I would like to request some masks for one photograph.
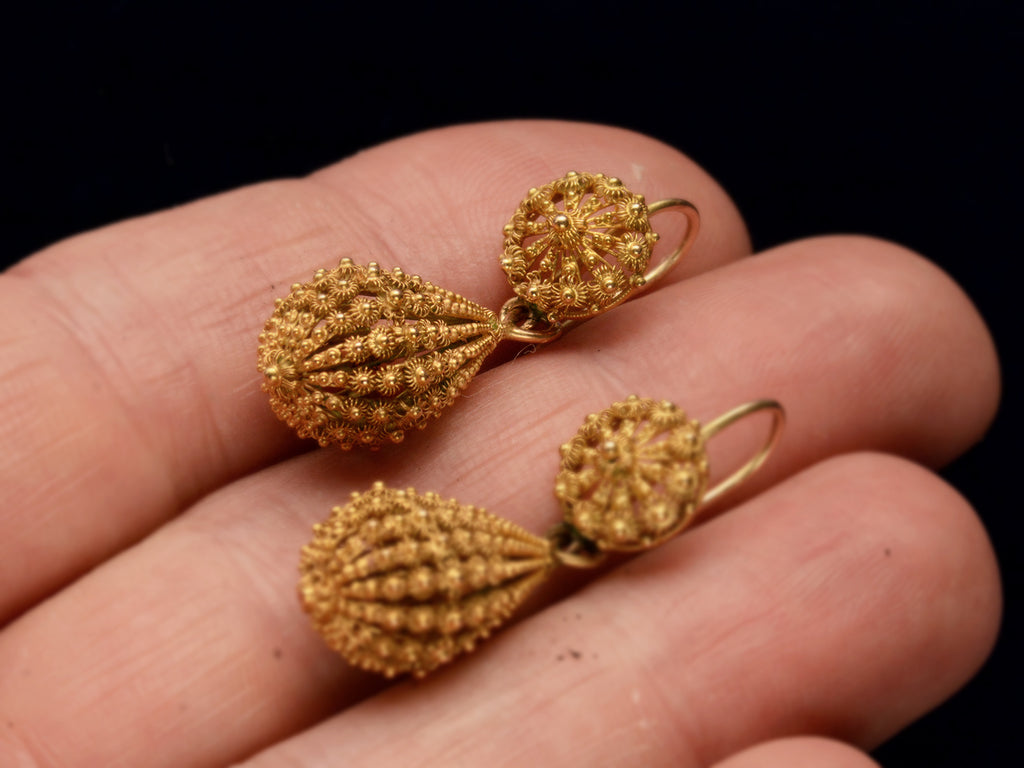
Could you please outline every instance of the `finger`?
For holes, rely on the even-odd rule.
[[[525,376],[505,379],[507,366],[489,372],[465,408],[449,417],[445,431],[431,439],[371,459],[321,451],[268,470],[211,497],[182,520],[73,586],[0,636],[0,667],[27,663],[18,648],[44,654],[54,679],[93,692],[96,680],[82,669],[103,669],[104,723],[92,723],[87,704],[57,714],[102,744],[104,729],[131,715],[164,720],[171,701],[204,702],[206,708],[174,717],[194,735],[208,728],[221,749],[247,750],[256,733],[284,734],[365,693],[365,685],[330,654],[307,628],[294,597],[296,555],[312,524],[332,506],[379,477],[394,486],[434,490],[499,512],[535,531],[545,531],[557,518],[550,491],[556,468],[555,446],[574,432],[591,397],[601,405],[641,388],[691,406],[703,420],[754,395],[777,394],[791,410],[790,426],[766,473],[785,476],[821,456],[858,446],[899,446],[935,457],[951,454],[977,437],[995,402],[993,359],[979,320],[952,284],[920,259],[873,240],[823,240],[813,255],[805,244],[742,263],[641,299],[654,328],[681,304],[693,312],[691,343],[668,344],[656,334],[605,334],[595,349],[529,357]],[[750,333],[736,337],[725,319],[746,294],[759,319]],[[0,701],[28,702],[41,679],[12,684]],[[813,346],[806,331],[820,318],[812,333],[825,339],[857,337],[857,345],[829,354],[827,340]],[[64,636],[46,638],[54,625],[71,626],[95,641],[83,645]],[[717,389],[683,373],[689,360],[700,360]],[[234,730],[209,714],[233,709],[240,728]],[[870,362],[892,360],[882,383]],[[114,632],[140,622],[153,627],[145,632]],[[879,301],[879,285],[895,284],[888,301]],[[937,332],[949,340],[935,349],[927,342]],[[785,301],[777,293],[778,273],[786,277]],[[954,362],[971,374],[945,377]],[[608,358],[636,362],[608,368]],[[144,694],[163,690],[157,705]],[[167,647],[166,655],[155,660],[152,649]],[[965,408],[956,418],[933,418]]]
[[[750,248],[741,220],[726,196],[706,174],[673,149],[648,138],[618,129],[552,122],[467,126],[422,134],[363,153],[304,180],[266,183],[64,241],[0,277],[0,444],[5,461],[0,469],[1,620],[144,534],[210,489],[296,449],[260,393],[254,360],[257,335],[286,286],[345,256],[400,266],[495,308],[510,293],[498,264],[503,226],[528,188],[564,174],[568,167],[612,169],[653,200],[670,195],[690,195],[704,209],[703,228],[694,250],[674,274],[674,280],[744,255]],[[667,228],[666,246],[681,226],[667,213],[656,224]]]
[[[751,744],[795,733],[819,734],[867,747],[877,743],[950,694],[976,670],[994,641],[999,614],[998,579],[988,541],[966,503],[932,475],[911,464],[883,455],[842,456],[814,467],[696,531],[635,560],[571,598],[515,626],[479,653],[422,685],[403,683],[265,752],[246,764],[253,768],[413,762],[426,764],[570,766],[591,763],[686,767],[708,765]]]
[[[351,477],[390,476],[396,485],[419,485],[425,479],[488,507],[543,510],[550,490],[543,482],[526,488],[494,482],[493,466],[529,473],[533,467],[550,465],[552,433],[562,442],[573,435],[583,417],[630,393],[672,400],[704,422],[743,402],[769,396],[780,401],[788,411],[785,441],[773,461],[739,496],[825,456],[862,449],[890,451],[938,468],[978,441],[994,416],[999,396],[998,361],[985,325],[963,292],[932,264],[896,245],[862,237],[827,237],[793,243],[719,269],[620,308],[617,318],[600,318],[574,331],[556,350],[545,350],[487,374],[437,435],[415,436],[404,448],[428,452],[411,464],[405,452],[381,453],[371,467],[353,464]],[[722,470],[740,465],[765,429],[756,422],[721,435],[712,443],[713,464]],[[545,525],[527,511],[527,525]]]
[[[864,753],[849,745],[834,740],[817,737],[792,737],[768,742],[751,747],[716,764],[713,768],[880,768],[877,763]]]

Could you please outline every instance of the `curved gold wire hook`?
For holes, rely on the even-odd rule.
[[[644,275],[644,288],[659,280],[672,269],[675,265],[689,250],[695,240],[700,228],[700,215],[695,205],[683,199],[677,198],[668,198],[654,203],[648,206],[648,215],[652,216],[662,211],[678,207],[688,220],[687,230],[682,240],[675,250]]]
[[[762,465],[779,440],[785,421],[785,412],[781,404],[774,400],[761,399],[738,406],[723,414],[702,427],[701,433],[705,443],[716,434],[745,417],[762,410],[767,410],[772,413],[773,419],[769,434],[765,442],[752,458],[704,494],[701,500],[701,505],[706,505],[744,482]]]

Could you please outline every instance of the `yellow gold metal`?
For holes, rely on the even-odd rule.
[[[686,216],[688,223],[686,232],[683,239],[678,245],[675,250],[644,275],[644,287],[649,287],[666,275],[688,251],[692,245],[699,231],[700,221],[699,213],[693,204],[683,199],[672,198],[659,201],[649,206],[648,211],[649,216],[653,216],[662,211],[677,208]]]
[[[484,510],[441,499],[438,495],[388,489],[379,481],[366,493],[354,495],[346,507],[336,507],[327,521],[314,527],[314,539],[301,551],[299,596],[316,629],[332,647],[356,666],[391,677],[405,672],[421,677],[459,654],[467,652],[510,616],[530,591],[545,578],[556,563],[550,542]]]
[[[533,305],[520,294],[507,301],[502,308],[500,315],[504,339],[528,343],[546,343],[554,340],[586,318],[564,319],[553,321],[548,317],[542,315],[540,308]],[[684,237],[672,252],[644,274],[642,278],[635,281],[635,290],[621,293],[617,300],[603,307],[602,312],[614,308],[642,290],[646,290],[665,276],[688,251],[699,231],[700,218],[696,207],[687,201],[674,198],[660,201],[648,206],[648,218],[664,210],[679,209],[687,217],[688,223]]]
[[[617,306],[643,287],[661,278],[687,252],[700,227],[696,208],[681,199],[664,200],[649,206],[614,177],[570,171],[566,176],[530,192],[505,229],[505,251],[501,263],[516,293],[498,313],[398,269],[386,270],[374,263],[363,266],[344,258],[337,268],[317,270],[310,282],[293,284],[289,296],[279,300],[259,339],[258,367],[274,413],[302,436],[347,449],[357,446],[375,448],[402,440],[410,429],[420,429],[443,412],[469,383],[488,355],[502,339],[531,344],[551,342],[578,322]],[[658,235],[650,229],[649,216],[668,209],[680,209],[688,219],[687,232],[678,247],[655,267],[647,270]]]
[[[397,269],[386,271],[373,262],[364,267],[344,258],[336,269],[318,271],[311,282],[294,286],[287,298],[277,300],[274,311],[259,338],[258,367],[274,413],[302,436],[317,439],[322,446],[334,443],[346,449],[358,445],[373,447],[402,440],[407,430],[424,427],[429,420],[438,416],[469,383],[487,355],[493,350],[501,336],[498,320],[493,311]]]
[[[530,344],[547,343],[560,337],[570,326],[570,322],[554,325],[541,318],[536,317],[530,306],[520,297],[516,296],[506,301],[499,314],[499,323],[502,328],[502,338],[509,340]]]
[[[761,466],[781,436],[785,414],[778,401],[763,399],[738,406],[702,427],[671,402],[630,397],[588,417],[574,438],[562,446],[562,467],[555,481],[555,495],[563,504],[565,522],[603,551],[635,551],[650,548],[680,533],[693,522],[699,507],[710,503],[746,480]],[[744,418],[761,411],[769,411],[773,417],[768,437],[752,458],[712,488],[708,489],[709,467],[706,444],[714,435]]]
[[[529,192],[505,228],[505,249],[501,264],[516,295],[555,326],[591,317],[617,306],[639,289],[664,275],[692,245],[699,227],[699,217],[693,204],[677,199],[664,200],[647,207],[643,196],[629,191],[617,177],[571,171],[565,176]],[[686,235],[677,248],[653,270],[646,272],[658,235],[650,228],[649,215],[679,206],[689,219]]]
[[[702,439],[706,442],[717,433],[740,420],[759,411],[769,411],[772,416],[772,423],[767,438],[759,450],[751,459],[705,493],[702,499],[702,504],[707,505],[744,482],[763,464],[779,440],[785,421],[785,410],[776,400],[762,399],[739,406],[716,418],[702,428]]]
[[[564,519],[543,539],[489,512],[432,494],[388,489],[378,481],[367,493],[354,493],[348,505],[334,508],[326,522],[314,526],[313,539],[301,552],[299,596],[317,632],[353,665],[391,677],[409,673],[419,678],[467,651],[500,626],[557,565],[588,569],[600,563],[607,552],[644,550],[660,544],[691,524],[700,505],[735,487],[758,469],[776,443],[784,423],[782,407],[773,400],[759,400],[734,409],[702,427],[670,402],[631,397],[587,418],[574,439],[562,446],[562,470],[556,479],[555,494],[563,506]],[[774,414],[769,437],[752,459],[707,492],[708,462],[704,445],[715,433],[762,409]]]
[[[704,438],[700,426],[672,403],[631,397],[587,418],[575,437],[561,447],[561,470],[555,480],[555,495],[562,502],[565,521],[604,551],[634,551],[649,548],[676,534],[690,523],[707,485],[709,470]]]

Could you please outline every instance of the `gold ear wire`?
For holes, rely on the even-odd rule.
[[[691,203],[685,200],[677,198],[670,198],[651,204],[648,208],[648,215],[652,217],[662,211],[679,208],[688,221],[687,229],[683,238],[672,252],[645,274],[644,279],[644,287],[649,287],[664,277],[689,250],[696,238],[700,228],[700,217],[697,208]]]
[[[785,421],[785,411],[776,400],[762,399],[739,406],[714,419],[703,427],[702,434],[705,441],[743,418],[763,410],[769,411],[772,416],[772,424],[767,438],[759,450],[744,464],[704,494],[702,504],[707,505],[744,482],[763,464],[779,440]]]

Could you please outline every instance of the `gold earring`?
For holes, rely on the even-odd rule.
[[[744,481],[760,467],[780,437],[785,415],[777,401],[759,400],[737,407],[702,427],[672,403],[631,397],[589,417],[572,440],[562,446],[562,462],[554,490],[563,507],[563,520],[545,537],[536,536],[510,521],[432,493],[389,489],[379,481],[366,493],[354,493],[348,505],[334,508],[328,520],[314,527],[313,539],[300,553],[300,601],[326,643],[356,666],[391,677],[408,673],[420,678],[473,647],[501,625],[556,566],[593,567],[609,552],[635,552],[658,546],[692,524],[698,509]],[[710,489],[706,442],[719,431],[758,411],[769,411],[773,418],[768,438],[748,461]]]
[[[476,374],[485,358],[502,339],[541,344],[555,339],[574,324],[611,309],[668,272],[690,248],[699,229],[696,207],[682,199],[666,199],[648,206],[641,195],[632,193],[616,178],[599,174],[569,172],[566,176],[529,192],[505,228],[505,247],[501,263],[515,294],[498,313],[396,268],[389,271],[372,262],[365,266],[343,258],[337,268],[317,270],[310,282],[293,284],[289,296],[275,301],[275,308],[259,337],[258,367],[274,413],[303,437],[314,438],[322,445],[377,447],[402,440],[407,431],[423,427],[450,405]],[[656,266],[649,267],[657,235],[650,227],[649,216],[676,208],[688,218],[687,230],[680,244]]]

